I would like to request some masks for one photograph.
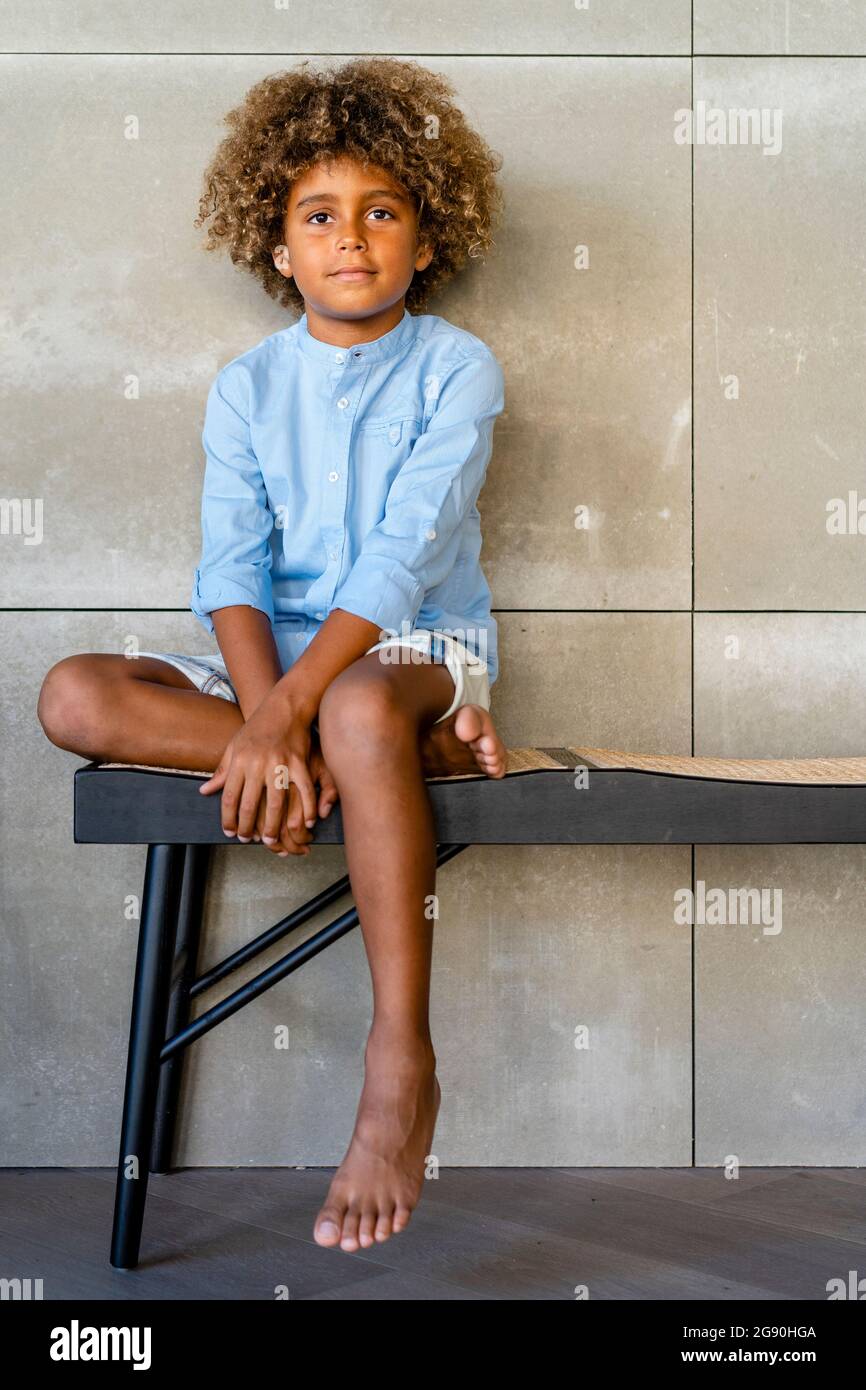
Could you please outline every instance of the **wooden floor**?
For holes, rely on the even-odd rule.
[[[428,1184],[408,1230],[385,1244],[352,1254],[322,1249],[312,1239],[312,1223],[333,1169],[185,1169],[150,1180],[141,1265],[133,1272],[113,1271],[107,1261],[115,1172],[107,1169],[0,1169],[0,1277],[43,1278],[44,1299],[155,1299],[274,1300],[276,1287],[287,1286],[291,1300],[573,1300],[576,1286],[586,1285],[592,1300],[827,1300],[827,1280],[866,1273],[866,1169],[750,1169],[728,1182],[720,1169],[447,1169]]]

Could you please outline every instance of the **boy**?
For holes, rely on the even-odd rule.
[[[199,791],[220,794],[223,831],[283,855],[309,853],[315,819],[341,801],[347,863],[373,980],[374,1014],[365,1054],[365,1080],[352,1140],[314,1225],[317,1243],[354,1252],[403,1230],[420,1195],[440,1100],[428,1014],[432,927],[424,909],[435,889],[435,833],[425,777],[472,770],[503,777],[507,755],[489,714],[489,687],[498,674],[495,622],[481,565],[478,497],[489,463],[494,419],[503,408],[502,369],[483,342],[434,315],[409,313],[489,241],[498,162],[449,99],[449,84],[414,63],[360,59],[331,74],[297,70],[264,79],[226,119],[232,127],[208,169],[198,224],[211,215],[210,245],[227,244],[233,261],[257,275],[271,295],[305,310],[298,322],[226,364],[210,388],[202,437],[207,459],[202,504],[203,549],[191,609],[218,642],[221,658],[144,651],[135,659],[94,653],[65,658],[46,675],[38,717],[51,740],[87,758],[216,771]]]

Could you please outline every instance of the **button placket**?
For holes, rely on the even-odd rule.
[[[322,512],[322,537],[329,560],[335,560],[340,552],[333,542],[336,533],[343,534],[345,522],[345,510],[348,493],[348,464],[349,440],[351,436],[351,419],[345,418],[339,422],[338,433],[340,437],[339,458],[334,461],[336,465],[330,469],[327,475],[326,489]],[[334,582],[331,586],[331,598],[336,587]]]
[[[354,411],[350,410],[353,398],[359,401],[367,371],[362,351],[345,350],[335,352],[335,363],[345,364],[336,388],[342,392],[335,402],[337,413],[334,420],[335,432],[339,441],[339,457],[333,460],[327,475],[327,483],[322,510],[322,537],[330,564],[319,582],[325,581],[330,570],[330,582],[327,593],[328,604],[332,601],[337,588],[341,550],[345,535],[350,449]],[[315,617],[321,622],[325,616],[322,611],[315,611]],[[361,373],[358,377],[350,370],[356,365]],[[352,396],[346,394],[347,386],[352,392]],[[340,543],[333,543],[338,535]]]

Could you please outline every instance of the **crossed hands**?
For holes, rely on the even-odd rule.
[[[279,857],[308,854],[317,815],[326,817],[338,799],[337,789],[322,756],[318,736],[311,730],[312,718],[267,696],[226,746],[215,774],[198,789],[205,796],[222,789],[221,817],[224,833],[245,843],[257,839]]]

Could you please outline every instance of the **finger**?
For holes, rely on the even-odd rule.
[[[292,839],[290,835],[286,834],[272,849],[280,857],[286,857],[290,855],[294,857],[305,857],[309,855],[311,851],[309,846],[299,844]]]
[[[235,836],[237,832],[238,807],[244,783],[244,777],[242,771],[235,765],[229,772],[222,791],[221,804],[221,817],[224,833],[228,836]]]
[[[318,813],[320,817],[325,818],[339,799],[339,792],[318,745],[313,751],[310,760],[310,768],[314,783],[318,784],[320,791],[318,802]]]
[[[263,845],[267,850],[278,857],[285,857],[290,853],[299,853],[301,849],[289,836],[284,843],[282,834],[272,843]]]
[[[289,825],[292,830],[300,829],[302,822],[309,828],[313,827],[317,818],[316,797],[314,786],[306,762],[299,758],[294,760],[291,769],[291,776],[293,784],[297,786],[300,800],[299,804],[289,817]]]
[[[331,775],[327,768],[323,768],[319,781],[320,785],[319,808],[319,815],[323,818],[328,815],[339,800],[339,792]]]
[[[221,761],[215,773],[206,781],[199,786],[199,793],[210,794],[217,791],[224,786],[229,768],[229,762],[224,763]]]
[[[266,812],[263,823],[262,836],[263,843],[270,845],[278,843],[280,835],[280,827],[286,811],[286,789],[278,785],[277,767],[271,769],[266,790]]]
[[[254,769],[249,769],[245,776],[243,791],[239,801],[237,824],[237,838],[243,842],[251,842],[260,802],[264,788],[264,783],[261,773]]]
[[[253,841],[261,843],[266,812],[266,799],[263,795],[260,801],[255,826],[253,832]]]
[[[262,843],[268,851],[280,857],[285,857],[290,852],[283,843],[281,829],[284,822],[284,816],[278,828],[277,836],[269,843],[262,838]],[[266,798],[263,794],[260,804],[257,826],[264,827],[266,812]],[[289,840],[293,851],[297,848],[294,841]],[[287,795],[284,791],[283,798],[287,800]]]
[[[300,800],[297,788],[293,783],[289,788],[287,813],[282,823],[280,839],[283,847],[293,853],[300,853],[305,854],[310,852],[310,847],[308,842],[312,837],[311,833],[304,825],[293,831],[289,823],[289,818],[293,812],[300,804]]]
[[[267,799],[264,792],[260,801],[257,823],[257,830],[266,849],[279,857],[285,857],[290,853],[298,852],[298,847],[291,837],[286,836],[291,849],[287,848],[283,841],[282,834],[285,812],[281,818],[277,831],[277,836],[269,843],[264,840],[263,836],[265,820],[267,812]],[[284,803],[288,800],[287,793],[283,791]]]
[[[310,853],[310,846],[294,838],[284,819],[281,828],[280,839],[276,848],[281,855],[305,856]]]

